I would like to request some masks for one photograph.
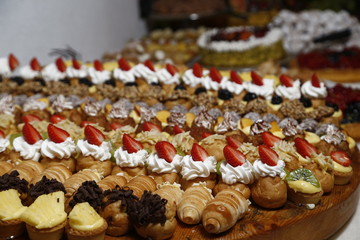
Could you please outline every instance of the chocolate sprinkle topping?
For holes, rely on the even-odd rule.
[[[14,170],[9,174],[7,173],[1,176],[0,177],[0,191],[5,191],[11,189],[15,189],[20,193],[27,193],[28,191],[28,183],[26,180],[22,179],[19,178],[19,174],[18,171]]]
[[[43,176],[41,180],[34,185],[32,183],[30,186],[29,195],[34,199],[38,198],[40,196],[45,194],[49,194],[54,192],[61,191],[65,193],[66,193],[64,185],[60,182],[55,179],[49,179],[45,176]]]
[[[88,202],[95,210],[99,211],[102,204],[103,192],[101,188],[99,187],[95,181],[85,181],[79,188],[73,198],[69,203],[70,207],[74,207],[77,203]]]
[[[116,186],[116,188],[111,190],[107,190],[104,192],[104,196],[102,206],[105,207],[110,204],[111,204],[120,200],[121,201],[121,205],[122,207],[126,207],[134,202],[139,200],[139,198],[133,194],[133,191],[126,187],[122,188],[118,186]]]

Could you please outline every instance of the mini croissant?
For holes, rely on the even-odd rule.
[[[140,198],[143,194],[145,190],[152,192],[156,190],[156,182],[150,177],[144,175],[140,175],[135,177],[128,182],[127,187],[128,187],[132,190],[133,190],[134,195]]]
[[[43,171],[43,173],[34,177],[31,182],[32,183],[34,184],[41,180],[43,176],[45,176],[49,179],[55,179],[60,182],[64,184],[66,180],[72,176],[72,174],[70,170],[64,165],[60,164],[55,164],[57,165],[52,165]]]
[[[65,181],[64,185],[66,192],[65,196],[67,197],[71,197],[81,185],[82,183],[86,181],[90,181],[95,180],[93,181],[98,182],[102,179],[101,178],[100,174],[93,170],[85,169],[73,175]]]
[[[122,176],[110,175],[102,179],[98,184],[99,186],[103,191],[108,190],[115,189],[116,186],[122,187],[126,185],[127,181],[125,177]]]

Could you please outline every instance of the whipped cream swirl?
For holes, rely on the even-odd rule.
[[[6,58],[4,57],[5,58],[0,58],[0,75],[4,76],[5,77],[10,77],[12,72],[9,65],[9,61],[7,57]]]
[[[255,176],[256,178],[265,177],[270,176],[268,177],[273,177],[280,176],[280,178],[286,177],[285,176],[286,174],[284,170],[285,164],[286,163],[282,160],[279,160],[276,166],[271,166],[262,162],[259,158],[258,160],[255,161],[253,165]]]
[[[78,151],[79,151],[85,156],[91,156],[96,159],[102,161],[103,161],[107,160],[111,158],[111,152],[110,154],[111,148],[111,143],[106,141],[105,141],[99,146],[92,144],[88,143],[88,141],[86,140],[82,140],[82,139],[78,141],[77,146]]]
[[[31,66],[27,65],[19,69],[19,73],[22,78],[27,79],[32,79],[37,78],[41,76],[40,71],[36,71],[31,68]]]
[[[119,68],[116,68],[113,72],[113,77],[118,80],[122,81],[124,83],[135,82],[135,77],[133,68],[127,71],[125,71]]]
[[[320,82],[320,87],[314,87],[311,82],[312,81],[306,81],[301,87],[301,91],[304,96],[310,98],[325,98],[327,95],[327,91],[324,83],[322,82]]]
[[[41,148],[41,152],[42,156],[52,159],[56,158],[61,159],[66,159],[71,158],[72,154],[76,152],[76,147],[74,142],[69,136],[64,142],[58,143],[53,142],[49,139],[47,139],[42,143]]]
[[[262,96],[267,100],[271,100],[272,96],[274,92],[274,80],[272,79],[268,79],[264,78],[263,81],[263,85],[261,86],[251,83],[253,82],[248,82],[244,83],[244,86],[248,92],[251,92],[257,94],[258,96]]]
[[[70,78],[85,78],[87,75],[87,67],[84,65],[82,65],[80,69],[77,69],[71,66],[72,67],[67,67],[66,72],[67,76]]]
[[[140,167],[144,166],[148,156],[148,152],[147,151],[143,149],[137,152],[132,153],[128,153],[127,151],[122,148],[120,148],[115,151],[114,156],[116,160],[116,164],[121,167]]]
[[[191,180],[199,177],[203,177],[205,178],[209,176],[212,173],[216,171],[216,162],[215,157],[211,156],[207,157],[204,161],[194,161],[191,155],[187,155],[182,159],[181,166],[182,166],[181,173],[182,177],[186,179],[187,180]]]
[[[58,81],[65,78],[66,76],[66,72],[63,72],[59,71],[55,63],[51,63],[43,68],[41,73],[45,81]]]
[[[166,84],[179,84],[180,82],[180,77],[179,73],[175,73],[173,76],[166,68],[164,68],[156,72],[158,79],[162,82]]]
[[[111,77],[111,72],[107,70],[99,71],[92,67],[91,67],[89,68],[88,69],[88,75],[89,75],[91,79],[94,84],[101,84],[105,82],[105,81],[110,79]]]
[[[176,173],[180,172],[181,168],[181,162],[182,158],[181,156],[176,154],[173,159],[171,163],[167,162],[165,159],[161,158],[155,153],[152,153],[147,160],[148,165],[147,169],[153,172],[160,174],[171,173]]]
[[[28,144],[22,136],[14,139],[13,144],[13,146],[15,151],[20,153],[20,156],[27,160],[30,160],[39,161],[39,160],[41,156],[40,149],[42,145],[43,141],[44,140],[40,140],[34,144]]]
[[[67,101],[65,97],[62,95],[60,95],[56,97],[51,106],[54,111],[58,113],[68,109],[69,110],[73,109],[73,103],[71,101]]]
[[[210,77],[206,76],[207,77],[203,77],[201,84],[208,90],[213,90],[217,91],[220,87],[220,84],[217,82],[211,79]],[[227,80],[223,78],[221,81],[225,81]]]
[[[293,86],[291,87],[287,87],[284,85],[278,85],[275,91],[276,94],[281,97],[284,98],[291,100],[300,99],[301,95],[300,86],[300,82],[301,81],[297,80],[293,82]]]
[[[220,88],[225,89],[237,95],[238,95],[244,90],[244,86],[243,84],[239,84],[235,82],[228,80],[230,79],[225,78],[224,80],[223,78],[220,84]]]
[[[158,83],[158,77],[156,73],[156,70],[155,72],[150,69],[146,66],[144,64],[140,63],[133,67],[135,76],[139,78],[142,78],[146,80],[148,84],[154,83]]]
[[[47,107],[47,103],[42,101],[37,101],[39,100],[29,98],[27,101],[27,102],[24,103],[23,107],[23,111],[26,111],[24,112],[31,110],[43,110]]]
[[[204,77],[210,72],[207,70],[203,70],[203,77],[197,77],[193,74],[193,70],[191,69],[189,69],[185,71],[182,77],[182,79],[186,85],[190,85],[190,87],[194,87],[199,84],[202,84]]]
[[[221,163],[220,168],[221,175],[223,182],[230,185],[235,183],[240,182],[244,184],[250,184],[254,182],[255,178],[255,177],[252,164],[248,161],[246,161],[243,165],[235,167],[229,164],[224,161],[224,162]]]
[[[0,138],[0,153],[4,152],[9,145],[10,143],[8,139],[6,138]]]

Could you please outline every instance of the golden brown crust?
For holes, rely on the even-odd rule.
[[[349,172],[345,172],[335,171],[334,169],[334,184],[337,185],[344,185],[348,184],[351,179],[351,178],[353,174],[353,170],[352,170]]]
[[[183,178],[180,179],[180,183],[182,188],[184,191],[188,188],[195,184],[196,183],[205,183],[206,187],[210,189],[212,189],[215,187],[216,183],[217,175],[214,173],[210,173],[210,175],[209,176],[205,178],[206,177],[199,177],[191,180],[187,180]]]
[[[251,195],[254,202],[258,205],[262,207],[271,209],[278,208],[282,206],[286,203],[287,199],[287,190],[286,183],[278,176],[274,177],[262,177],[255,181],[251,188]]]
[[[85,169],[92,169],[97,170],[100,174],[104,176],[104,177],[110,175],[112,170],[112,162],[109,160],[102,161],[98,160],[91,156],[84,156],[82,155],[77,158],[76,171],[79,171]]]
[[[71,172],[64,164],[60,163],[53,163],[55,164],[51,164],[48,168],[44,170],[42,174],[36,176],[32,179],[31,183],[34,184],[41,180],[43,176],[45,176],[49,179],[55,179],[60,182],[64,184],[66,180],[72,176],[72,174]]]
[[[0,220],[0,238],[9,239],[7,238],[20,236],[24,233],[25,229],[25,223],[20,219],[16,219],[12,220],[4,221]]]
[[[73,173],[75,172],[76,162],[74,158],[72,157],[65,159],[53,158],[53,159],[45,157],[43,157],[40,162],[43,166],[44,168],[48,168],[54,165],[62,164],[65,166]]]
[[[151,177],[143,175],[139,175],[130,180],[127,184],[127,188],[128,187],[132,190],[133,190],[134,195],[140,198],[143,194],[145,190],[150,191],[152,192],[156,190],[156,182]]]
[[[288,199],[296,203],[305,204],[317,204],[320,200],[324,192],[321,190],[320,192],[312,194],[308,194],[299,192],[295,192],[293,189],[289,188],[288,189]]]
[[[110,235],[115,237],[124,235],[129,232],[129,230],[133,227],[130,223],[128,215],[125,210],[126,210],[122,205],[121,207],[121,202],[120,200],[106,206],[106,207],[101,210],[100,215],[107,221],[108,225],[108,227],[106,231],[106,234]]]
[[[76,190],[80,187],[82,183],[86,181],[90,181],[95,180],[93,181],[99,182],[100,180],[101,179],[99,174],[94,171],[90,170],[82,170],[84,171],[77,172],[77,173],[73,175],[65,181],[64,185],[66,192],[65,196],[69,198],[70,197],[73,195]]]
[[[19,172],[19,176],[21,179],[25,179],[26,181],[31,182],[32,178],[33,178],[38,175],[42,174],[42,173],[44,170],[43,166],[38,162],[32,160],[22,161],[19,165],[16,166],[12,169],[10,171],[16,170]]]
[[[209,143],[202,141],[199,144],[206,150],[209,155],[210,156],[214,156],[217,162],[221,161],[225,159],[223,152],[223,148],[225,147],[227,143],[225,139],[225,137],[222,141],[222,139],[215,139],[213,142]]]
[[[62,238],[65,226],[66,226],[67,221],[64,221],[64,222],[52,228],[40,229],[35,228],[35,227],[28,224],[26,224],[26,227],[30,240],[57,240]]]
[[[104,191],[106,190],[115,189],[116,186],[122,187],[126,185],[127,181],[125,177],[122,176],[110,175],[103,179],[98,183],[99,187]]]
[[[10,162],[1,161],[0,164],[0,176],[4,175],[6,173],[10,172],[10,170],[14,167],[13,164],[9,163]]]
[[[179,174],[172,172],[174,173],[167,173],[161,174],[155,173],[151,172],[153,173],[148,174],[148,176],[152,177],[157,184],[161,184],[167,182],[171,184],[179,182],[180,178]]]
[[[215,196],[220,192],[225,189],[226,189],[230,188],[240,192],[241,193],[242,193],[245,198],[248,199],[250,198],[251,192],[249,186],[242,183],[238,183],[232,184],[230,185],[223,182],[221,178],[218,183],[215,186],[213,190],[214,197]]]
[[[127,181],[129,181],[133,178],[140,175],[147,175],[147,171],[146,167],[125,167],[115,166],[113,169],[111,174],[114,175],[120,175],[125,177]]]
[[[107,222],[105,221],[104,220],[104,224],[99,228],[89,231],[84,231],[78,230],[71,228],[69,224],[67,224],[65,229],[66,231],[67,239],[70,240],[103,240],[105,236],[105,232],[108,226]]]

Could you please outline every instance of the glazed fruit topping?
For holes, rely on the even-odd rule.
[[[310,183],[316,187],[320,187],[320,183],[319,182],[316,178],[312,171],[306,168],[299,168],[287,174],[286,179],[287,182],[292,181],[302,180]]]
[[[185,130],[180,127],[181,126],[175,125],[173,128],[174,133],[177,134],[185,132]]]
[[[12,54],[9,54],[8,58],[9,64],[9,68],[10,66],[11,71],[13,71],[19,66],[19,62],[17,58]]]
[[[249,92],[247,93],[246,94],[243,99],[243,100],[248,102],[257,98],[257,94]]]
[[[66,66],[63,60],[61,59],[63,58],[57,58],[55,62],[55,63],[57,67],[60,72],[65,72],[67,67]]]
[[[293,87],[293,83],[295,81],[290,77],[284,74],[280,75],[280,81],[284,86],[289,87]]]
[[[50,117],[50,122],[54,124],[56,124],[64,120],[66,120],[66,119],[65,117],[60,115],[55,114]]]
[[[166,68],[169,73],[173,76],[178,72],[178,70],[174,65],[170,64],[166,64]]]
[[[346,167],[350,166],[351,162],[350,158],[349,157],[345,152],[341,151],[332,151],[330,155],[332,159],[333,160],[339,164],[345,167]]]
[[[164,159],[168,162],[171,163],[177,152],[176,148],[169,142],[165,141],[160,141],[155,144],[155,148],[159,157]]]
[[[42,138],[39,132],[29,123],[25,123],[22,130],[24,140],[29,144],[34,144],[40,140],[42,140]]]
[[[224,89],[219,89],[218,92],[218,98],[224,100],[231,100],[229,99],[233,98],[233,96],[232,92],[228,91],[230,90]]]
[[[133,138],[129,135],[128,134],[124,134],[122,140],[123,144],[123,148],[129,153],[135,153],[143,149],[143,145],[138,141]]]
[[[132,68],[131,67],[127,61],[123,58],[120,58],[118,61],[119,68],[124,71],[128,71]]]
[[[155,72],[155,69],[152,62],[151,63],[151,59],[150,61],[149,59],[145,61],[144,64],[144,65],[150,69],[151,71]]]
[[[239,74],[237,74],[237,72],[233,70],[231,70],[230,73],[230,77],[231,81],[232,81],[238,84],[242,84],[243,83],[243,79],[241,78]]]
[[[155,131],[160,132],[162,131],[160,126],[158,126],[158,125],[151,122],[145,122],[143,125],[143,131]]]
[[[296,149],[299,154],[303,157],[305,158],[308,157],[310,158],[312,155],[317,154],[317,151],[315,147],[306,140],[301,138],[295,138],[294,140]]]
[[[246,158],[244,154],[233,147],[228,145],[226,145],[223,150],[224,155],[227,162],[229,164],[234,167],[240,166],[244,164],[246,162]]]
[[[81,121],[80,126],[83,128],[87,126],[88,125],[92,125],[96,124],[96,123],[92,121],[88,121],[84,120],[85,121]]]
[[[278,137],[269,132],[263,132],[262,131],[261,136],[265,145],[269,147],[272,147],[278,142],[282,140]]]
[[[99,146],[102,144],[105,139],[105,137],[103,133],[99,130],[93,126],[91,125],[87,125],[84,130],[85,136],[88,142],[91,144]]]
[[[313,73],[312,77],[311,78],[311,82],[312,86],[319,88],[320,88],[320,81],[317,75],[315,74],[317,73]]]
[[[214,134],[211,133],[209,132],[203,132],[201,135],[202,139],[206,138]]]
[[[124,125],[121,124],[116,122],[114,122],[110,124],[111,129],[114,130],[115,130],[124,126]]]
[[[5,138],[5,134],[0,128],[0,138]]]
[[[37,57],[36,59],[35,57],[31,59],[30,64],[31,69],[35,71],[40,71],[41,69],[41,67],[37,59]]]
[[[81,65],[76,59],[72,59],[72,64],[74,69],[79,70],[81,69]]]
[[[104,69],[103,64],[98,60],[94,60],[94,64],[93,62],[94,67],[96,70],[97,71],[103,71]]]
[[[203,71],[202,67],[199,63],[195,63],[193,66],[193,72],[194,76],[198,77],[199,78],[203,76]]]
[[[22,122],[27,123],[34,121],[39,121],[43,120],[41,119],[35,115],[31,114],[26,114],[28,115],[23,115],[21,119],[22,119]]]
[[[271,100],[271,103],[275,105],[281,104],[283,101],[282,97],[277,95],[274,95]]]
[[[263,86],[264,82],[263,84],[263,80],[262,77],[255,72],[256,71],[251,71],[251,75],[252,81],[253,83],[259,86]]]
[[[59,128],[52,124],[49,124],[47,129],[48,133],[48,135],[51,141],[57,143],[61,143],[63,142],[70,136],[68,132],[60,128]]]
[[[209,157],[208,153],[207,152],[203,147],[196,143],[194,143],[191,150],[191,155],[194,161],[205,161],[207,157]]]
[[[232,147],[237,149],[238,148],[242,145],[242,142],[237,139],[236,138],[231,136],[227,136],[226,139],[228,145]]]
[[[258,149],[258,151],[260,156],[260,160],[264,163],[270,166],[276,166],[279,158],[276,152],[270,148],[264,145],[260,145]]]
[[[222,79],[222,75],[220,73],[216,68],[212,67],[211,66],[209,75],[212,80],[216,82],[220,83]]]

